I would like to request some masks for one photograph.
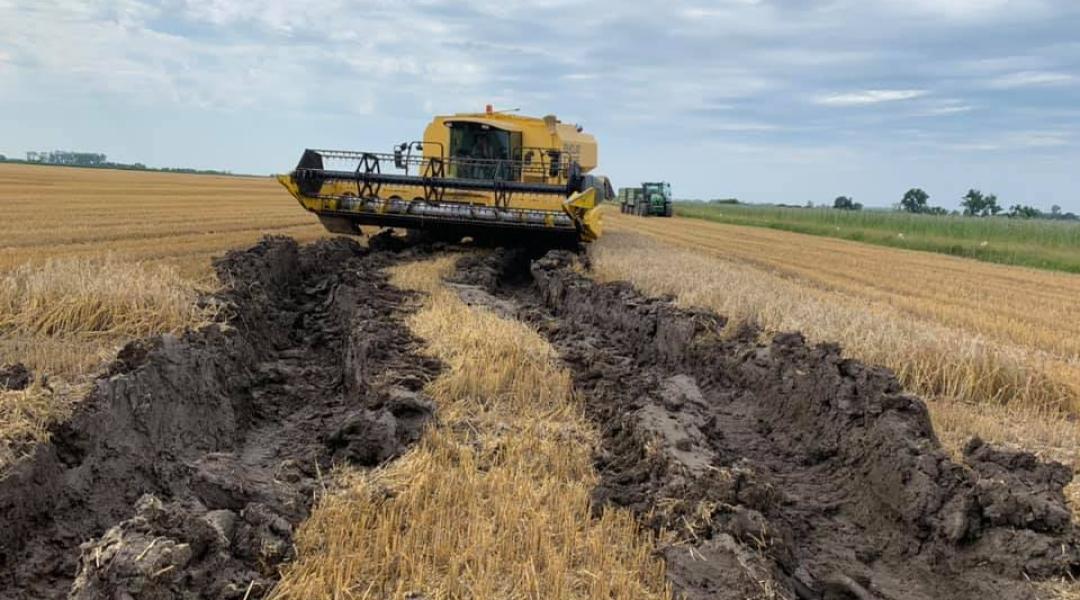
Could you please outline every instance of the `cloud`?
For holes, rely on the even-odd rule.
[[[1043,157],[1077,147],[1069,132],[1080,131],[1080,43],[1080,2],[1059,0],[679,0],[664,20],[654,5],[613,0],[415,0],[307,0],[301,10],[294,0],[87,0],[83,2],[0,0],[0,120],[5,144],[30,148],[57,143],[93,148],[101,137],[77,138],[88,122],[125,122],[132,111],[197,125],[216,117],[229,126],[196,132],[258,165],[279,164],[275,149],[243,145],[255,129],[306,138],[336,132],[358,147],[416,133],[432,113],[482,109],[486,102],[580,122],[604,141],[605,162],[630,165],[645,153],[649,168],[686,169],[689,187],[715,185],[716,178],[705,174],[728,154],[789,160],[820,167],[823,187],[837,154],[817,148],[850,148],[852,161],[925,156],[930,145],[946,150],[967,144],[1025,156],[1019,148],[1039,148]],[[197,145],[162,139],[160,145],[182,165],[204,155]],[[153,138],[147,132],[119,126],[107,134],[123,141]],[[22,122],[49,123],[13,133],[13,114]],[[921,130],[916,149],[906,130]]]
[[[884,4],[896,11],[949,19],[955,21],[977,21],[1019,15],[1028,18],[1038,15],[1044,15],[1050,7],[1046,0],[884,0]]]
[[[1072,136],[1070,133],[1061,131],[1027,131],[1008,134],[1005,138],[1006,143],[1010,145],[1031,148],[1043,148],[1064,146],[1069,145],[1072,141]]]
[[[925,116],[929,117],[944,116],[966,113],[972,111],[975,107],[968,105],[952,105],[948,106],[942,106],[925,108],[914,113],[915,116]]]
[[[1002,150],[1003,146],[1001,144],[988,142],[958,142],[956,143],[942,143],[936,144],[936,147],[945,150],[960,152],[990,152]]]
[[[999,76],[989,81],[988,87],[999,89],[1013,89],[1018,88],[1072,84],[1078,81],[1076,76],[1066,73],[1047,71],[1021,71]]]
[[[956,72],[975,75],[985,76],[989,75],[996,76],[1019,71],[1034,71],[1046,68],[1047,64],[1047,58],[1043,56],[1035,56],[1028,54],[985,57],[973,59],[963,59],[950,64],[942,72]]]
[[[843,107],[872,105],[882,103],[909,100],[921,97],[929,93],[925,90],[912,89],[902,90],[888,90],[872,89],[858,92],[841,93],[818,96],[813,99],[814,103],[825,106],[836,107]]]
[[[1018,131],[988,134],[977,139],[959,132],[955,134],[941,135],[928,134],[917,136],[916,142],[919,147],[959,152],[997,152],[1001,153],[1022,152],[1030,154],[1040,150],[1054,152],[1073,145],[1076,138],[1075,132],[1052,130],[1025,130]]]
[[[720,132],[766,132],[777,131],[782,128],[774,124],[749,121],[728,121],[724,122],[709,123],[709,130]]]
[[[231,110],[263,106],[287,110],[311,108],[366,115],[377,107],[376,98],[389,99],[399,93],[415,98],[425,92],[457,95],[464,89],[482,87],[491,81],[490,73],[469,52],[443,41],[460,37],[450,25],[415,11],[396,11],[374,5],[364,9],[343,7],[337,0],[313,0],[300,12],[284,0],[264,0],[252,3],[224,0],[159,5],[137,0],[123,0],[117,3],[86,3],[73,10],[45,2],[28,9],[0,9],[0,21],[18,23],[8,41],[16,60],[31,64],[38,78],[69,80],[80,96],[96,93],[111,97],[111,101]],[[326,29],[326,15],[335,15],[335,28]]]
[[[976,109],[974,105],[958,98],[928,98],[917,102],[910,114],[916,117],[943,117],[963,114],[968,113]]]

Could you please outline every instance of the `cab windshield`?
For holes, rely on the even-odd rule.
[[[466,178],[489,179],[507,179],[516,178],[510,161],[515,152],[515,146],[520,147],[520,133],[513,133],[484,124],[458,121],[446,123],[450,130],[450,155],[455,176]],[[507,161],[501,164],[495,161]]]

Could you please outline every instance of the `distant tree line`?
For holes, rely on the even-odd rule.
[[[999,204],[997,196],[993,194],[986,194],[976,189],[970,189],[961,199],[962,211],[951,211],[939,206],[934,206],[929,203],[930,195],[920,188],[912,188],[907,191],[896,206],[897,210],[910,213],[932,215],[959,215],[981,217],[1004,216],[1025,219],[1038,218],[1060,220],[1080,220],[1078,216],[1071,212],[1062,212],[1061,207],[1054,204],[1048,214],[1034,207],[1021,204],[1014,204],[1007,211]],[[861,210],[864,206],[847,196],[838,196],[831,207],[838,210]],[[806,206],[812,208],[814,203],[808,202]]]
[[[986,194],[976,189],[970,189],[961,199],[962,214],[954,211],[952,214],[961,214],[966,216],[987,217],[996,216],[1000,214],[1012,218],[1040,218],[1064,220],[1076,220],[1080,219],[1076,214],[1069,212],[1063,213],[1060,206],[1054,204],[1048,214],[1034,207],[1021,204],[1013,204],[1007,212],[999,203],[996,194]],[[951,214],[941,207],[932,206],[928,204],[929,196],[926,192],[918,188],[914,188],[907,191],[899,204],[901,210],[907,212],[938,215]]]
[[[97,153],[64,151],[56,150],[58,151],[44,152],[28,151],[26,154],[26,162],[91,167],[100,167],[107,163],[107,158],[105,154]]]
[[[1006,215],[1015,218],[1037,218],[1057,220],[1068,220],[1075,221],[1080,220],[1080,216],[1071,212],[1062,212],[1060,205],[1052,205],[1049,213],[1044,212],[1037,208],[1027,205],[1015,204],[1010,207]]]
[[[106,155],[102,153],[80,152],[58,150],[54,151],[27,151],[25,161],[12,160],[0,154],[0,162],[15,162],[35,164],[56,165],[95,168],[105,168],[127,170],[141,170],[180,173],[226,175],[232,175],[230,171],[192,169],[188,168],[150,168],[142,163],[120,163],[108,161]]]

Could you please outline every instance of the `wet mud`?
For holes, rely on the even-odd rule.
[[[419,253],[394,240],[373,239],[369,250],[343,238],[300,247],[288,238],[269,238],[249,250],[232,252],[214,264],[226,290],[210,301],[221,302],[226,315],[220,323],[178,336],[162,336],[129,344],[118,355],[68,421],[52,429],[50,442],[37,446],[0,478],[0,598],[261,598],[274,585],[281,564],[293,557],[293,529],[306,517],[335,463],[375,466],[396,456],[417,439],[435,407],[421,391],[440,366],[418,353],[420,345],[403,324],[402,316],[416,301],[388,284],[384,268]],[[23,385],[23,373],[5,368],[4,387]]]
[[[836,345],[811,345],[794,332],[761,343],[757,330],[726,331],[723,315],[677,308],[669,298],[647,298],[625,283],[598,284],[586,277],[575,254],[497,251],[471,253],[461,260],[454,280],[463,300],[533,324],[557,349],[603,439],[594,460],[602,479],[593,494],[597,511],[609,504],[630,508],[649,526],[677,538],[662,549],[676,594],[687,598],[852,600],[1035,598],[1031,580],[1074,575],[1080,562],[1080,550],[1062,490],[1073,475],[1066,467],[973,439],[957,463],[941,449],[923,401],[905,392],[889,371],[844,358]],[[272,238],[215,263],[226,290],[209,301],[222,303],[223,321],[195,332],[134,342],[123,349],[68,420],[0,477],[0,598],[261,598],[272,588],[281,565],[293,557],[292,531],[306,517],[335,464],[378,465],[397,456],[418,439],[435,406],[421,391],[441,366],[425,357],[401,320],[417,300],[389,285],[384,268],[432,251],[392,237],[377,237],[365,248],[341,238],[301,247],[289,239]],[[30,384],[25,368],[0,368],[1,387],[18,388]]]
[[[500,251],[461,260],[455,277],[464,299],[531,322],[557,349],[604,440],[595,460],[602,479],[594,494],[597,508],[607,504],[631,508],[652,528],[675,533],[678,541],[663,550],[676,594],[687,598],[874,599],[1024,599],[1037,597],[1030,580],[1074,575],[1080,562],[1080,553],[1063,492],[1073,473],[1061,464],[1040,462],[1032,455],[972,440],[964,450],[963,464],[951,460],[936,439],[925,403],[903,390],[891,372],[843,357],[837,345],[811,345],[797,333],[779,334],[764,344],[756,330],[724,331],[724,316],[676,307],[669,298],[647,298],[625,283],[597,284],[581,274],[574,255],[560,251],[531,262],[526,255]]]
[[[33,375],[29,369],[21,363],[0,365],[0,391],[8,390],[13,391],[23,390],[30,386],[33,381]]]

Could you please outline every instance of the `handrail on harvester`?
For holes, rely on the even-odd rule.
[[[493,191],[496,195],[497,204],[505,207],[512,193],[559,195],[565,197],[581,190],[582,180],[580,169],[573,161],[550,162],[539,160],[482,159],[461,157],[429,157],[382,153],[307,149],[292,174],[301,192],[310,197],[318,197],[324,183],[328,181],[343,181],[357,184],[357,195],[361,197],[377,196],[382,185],[422,187],[425,191],[425,200],[442,201],[445,190],[474,191]],[[326,161],[336,161],[349,168],[326,169]],[[406,174],[388,172],[387,164]],[[407,174],[410,167],[416,167],[417,175]],[[561,178],[566,180],[554,183],[547,180]]]

